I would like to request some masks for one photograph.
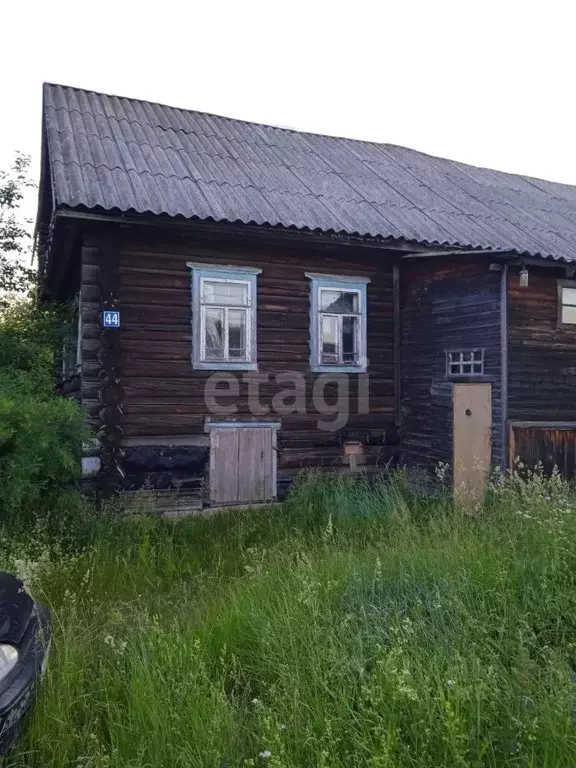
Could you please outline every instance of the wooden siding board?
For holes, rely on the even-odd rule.
[[[210,450],[210,501],[214,504],[225,504],[237,501],[239,481],[239,430],[229,429],[212,429],[210,435],[211,439]],[[221,470],[226,466],[226,471]]]
[[[576,479],[576,422],[572,429],[537,427],[530,428],[511,425],[514,453],[512,463],[518,458],[525,467],[533,467],[539,463],[546,475],[550,475],[556,467],[565,478]]]

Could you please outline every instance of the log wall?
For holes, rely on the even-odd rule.
[[[264,241],[246,242],[192,236],[163,228],[127,226],[118,230],[120,240],[118,306],[121,312],[119,377],[122,390],[122,427],[127,483],[137,486],[145,478],[164,487],[179,474],[185,484],[200,480],[207,455],[205,420],[210,414],[205,401],[205,385],[212,372],[191,369],[191,273],[187,261],[218,265],[249,266],[263,269],[257,280],[257,328],[258,376],[269,378],[258,386],[264,414],[250,412],[247,391],[255,374],[226,372],[239,380],[238,398],[217,397],[219,403],[237,405],[236,419],[282,419],[278,437],[279,485],[284,488],[295,471],[303,467],[343,468],[343,440],[359,439],[365,444],[362,462],[369,466],[385,465],[396,451],[394,372],[393,252],[349,246],[318,247],[292,243],[268,245]],[[311,398],[318,374],[311,374],[309,358],[310,284],[304,272],[368,277],[368,332],[369,379],[361,382],[358,375],[343,376],[349,386],[349,416],[344,426],[334,432],[318,429],[319,420],[329,422],[335,417],[317,412]],[[102,374],[100,341],[99,292],[102,237],[110,232],[110,224],[101,232],[96,227],[84,235],[82,256],[83,358],[82,398],[90,425],[100,429],[106,416],[99,394],[99,378]],[[306,412],[277,416],[272,408],[274,396],[288,387],[270,377],[287,372],[302,373],[306,383]],[[327,404],[334,404],[338,386],[334,382],[326,386]],[[190,451],[189,465],[184,452]]]

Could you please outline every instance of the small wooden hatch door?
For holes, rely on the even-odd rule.
[[[492,424],[491,401],[491,385],[484,383],[458,384],[454,384],[453,399],[453,473],[455,498],[466,506],[473,507],[481,500],[485,491],[487,473],[491,462],[491,432]]]
[[[215,505],[262,503],[276,498],[276,432],[279,424],[275,423],[257,425],[250,423],[224,423],[209,424],[210,440],[210,504]]]

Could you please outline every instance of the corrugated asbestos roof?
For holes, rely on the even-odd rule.
[[[431,156],[403,147],[304,133],[47,83],[44,88],[44,112],[50,173],[56,206],[158,214],[206,220],[248,223],[405,240],[416,243],[511,251],[569,261],[576,260],[576,187],[476,167]]]

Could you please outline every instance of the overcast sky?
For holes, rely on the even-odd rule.
[[[281,2],[210,0],[182,2],[109,2],[31,2],[27,0],[4,0],[1,11],[3,64],[0,76],[0,166],[5,166],[16,148],[33,156],[36,177],[40,148],[41,84],[45,80],[234,117],[322,133],[393,143],[474,164],[576,184],[575,117],[575,4],[571,2],[516,0],[429,0],[425,2],[368,0],[285,0]],[[35,203],[28,201],[25,212],[32,213]]]

